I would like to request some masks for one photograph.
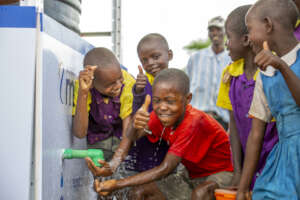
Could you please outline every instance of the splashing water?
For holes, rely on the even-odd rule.
[[[104,197],[99,195],[98,200],[128,200],[128,195],[130,188],[131,187],[127,187],[113,192],[109,195]],[[108,177],[102,177],[98,179],[101,181],[103,181],[112,179],[116,179],[116,180],[124,178],[129,176],[132,175],[133,172],[128,171],[125,167],[125,163],[123,162],[122,162],[113,175]]]
[[[130,176],[135,175],[137,172],[127,170],[128,169],[133,169],[135,168],[129,164],[131,163],[130,162],[121,162],[121,163],[114,174],[112,176],[106,177],[102,177],[98,179],[101,181],[103,181],[112,179],[116,179],[116,180],[124,178]],[[132,187],[127,187],[113,192],[109,195],[104,197],[99,195],[98,200],[128,200],[128,195],[131,188]],[[166,127],[164,127],[161,134],[159,142],[159,146],[156,147],[153,153],[153,158],[157,163],[157,157],[162,138]],[[132,164],[136,162],[136,158],[134,155],[130,156],[128,155],[125,160],[130,161],[131,161]],[[127,165],[127,169],[126,169],[126,165]]]

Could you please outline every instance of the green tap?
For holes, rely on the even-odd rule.
[[[102,165],[98,162],[99,158],[100,160],[104,160],[104,158],[103,151],[99,149],[93,149],[83,150],[65,149],[63,154],[63,158],[66,159],[84,158],[87,157],[91,158],[91,159],[97,167],[100,167]]]

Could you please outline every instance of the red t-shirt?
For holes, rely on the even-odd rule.
[[[148,135],[148,139],[152,142],[156,142],[162,137],[163,140],[167,141],[170,146],[168,153],[171,153],[182,158],[182,162],[188,170],[190,178],[204,177],[222,171],[233,171],[233,167],[231,161],[230,145],[228,136],[220,124],[214,119],[205,113],[192,107],[191,105],[188,105],[186,109],[184,119],[175,130],[166,127],[163,134],[163,126],[154,112],[150,114],[149,128],[152,132],[152,135]]]

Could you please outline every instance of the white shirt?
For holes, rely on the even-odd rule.
[[[226,50],[218,54],[217,54],[212,50],[212,46],[208,46],[210,47],[198,51],[190,57],[187,67],[187,73],[190,79],[190,90],[193,95],[191,103],[193,107],[203,111],[213,111],[217,113],[224,121],[229,122],[229,116],[228,111],[223,109],[216,106],[216,102],[218,94],[221,79],[221,75],[223,70],[226,66],[230,64],[231,60]]]

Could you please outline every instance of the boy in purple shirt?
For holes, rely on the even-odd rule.
[[[143,37],[140,41],[137,48],[138,55],[141,62],[146,73],[145,74],[139,65],[139,73],[135,84],[132,89],[133,97],[132,112],[135,113],[143,104],[147,94],[152,97],[152,86],[155,76],[162,70],[168,67],[169,62],[173,56],[172,50],[170,50],[166,39],[161,35],[154,32]],[[130,149],[129,155],[129,159],[127,159],[126,168],[131,171],[138,172],[142,172],[153,168],[159,165],[163,160],[169,148],[168,144],[164,141],[155,143],[151,143],[146,137],[142,137],[132,145],[127,141],[122,140],[110,164],[100,161],[105,166],[101,168],[96,168],[88,158],[87,161],[88,165],[95,176],[104,176],[111,175],[115,169],[125,157],[121,156]],[[140,189],[141,188],[137,188],[139,191],[132,194],[135,195],[145,192],[144,188],[146,188],[152,191],[156,189],[156,194],[160,193],[156,187],[144,187]],[[152,103],[150,104],[148,112],[152,112]],[[158,199],[161,197],[151,195],[153,198]]]
[[[144,75],[143,69],[138,65],[139,73],[137,76],[136,83],[133,87],[132,91],[133,95],[133,113],[135,113],[142,105],[144,101],[147,94],[152,97],[152,86],[155,76],[162,70],[168,67],[169,62],[173,56],[172,50],[169,49],[168,43],[166,39],[161,34],[155,33],[150,33],[145,36],[140,40],[138,44],[137,49],[138,56],[146,73]],[[135,160],[136,162],[130,164],[133,168],[133,170],[140,172],[148,170],[153,168],[159,165],[162,161],[168,149],[168,146],[166,142],[162,142],[160,145],[157,143],[152,143],[145,137],[143,137],[136,141],[136,145],[132,147],[131,152],[135,151],[130,155],[135,157],[128,162]],[[152,110],[152,103],[151,103],[148,110],[150,113]]]
[[[124,70],[122,70],[118,61],[112,52],[105,48],[94,48],[85,55],[84,62],[85,69],[79,73],[79,79],[75,84],[74,94],[73,119],[73,126],[72,124],[73,133],[76,137],[81,138],[87,137],[88,147],[91,148],[100,148],[104,150],[106,159],[109,158],[109,154],[113,149],[111,149],[114,142],[117,147],[122,137],[122,133],[126,128],[130,120],[130,115],[132,111],[132,102],[133,98],[131,90],[135,82],[134,78]]]
[[[251,129],[252,119],[247,116],[252,101],[254,90],[256,77],[258,73],[258,69],[254,62],[254,58],[255,56],[251,49],[247,35],[247,29],[244,18],[251,5],[246,5],[237,8],[230,13],[225,23],[226,33],[228,39],[226,44],[231,58],[234,62],[224,69],[218,98],[217,105],[223,108],[230,110],[230,138],[233,155],[234,171],[234,176],[232,182],[232,186],[237,186],[241,177],[242,163],[246,148],[247,139]],[[276,126],[274,122],[268,124],[265,132],[264,143],[258,167],[252,183],[252,188],[255,182],[256,178],[261,172],[265,164],[267,156],[278,141]]]

